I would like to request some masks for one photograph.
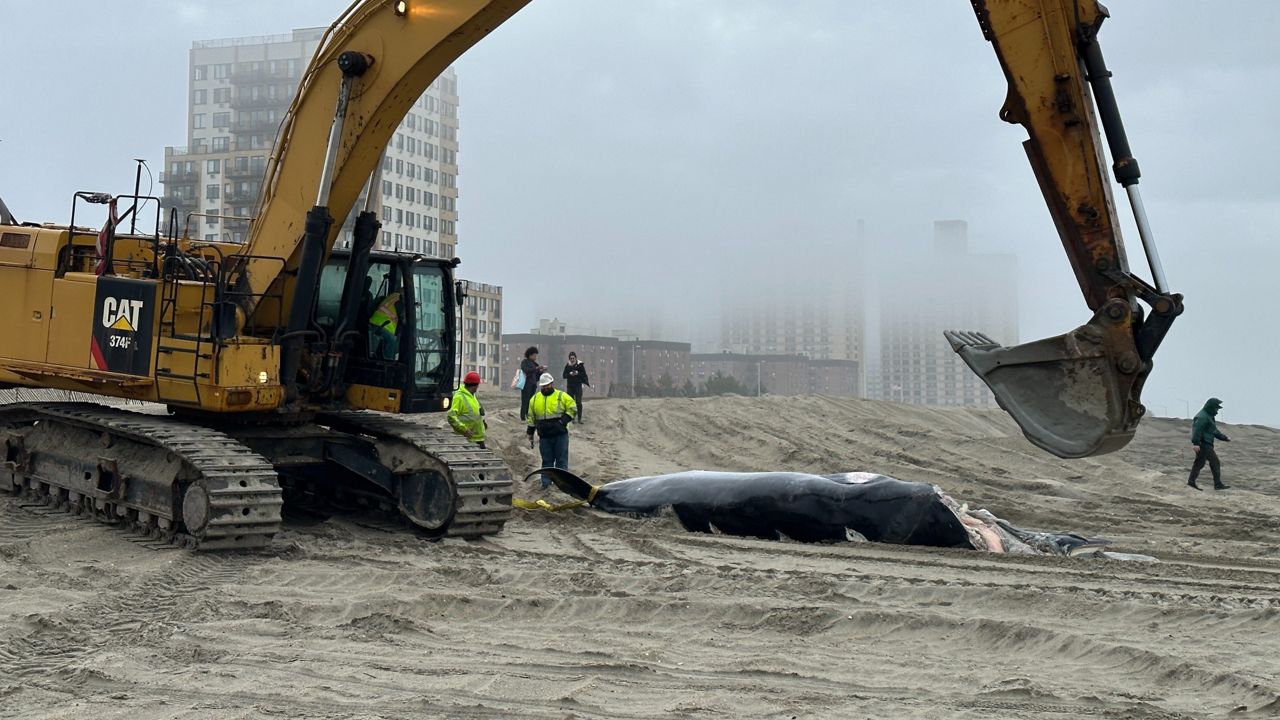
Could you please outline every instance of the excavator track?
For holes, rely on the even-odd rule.
[[[398,416],[362,411],[323,413],[316,421],[339,431],[406,443],[432,460],[449,480],[453,491],[453,514],[439,537],[475,539],[500,532],[512,513],[513,482],[508,468],[496,454],[478,446],[447,430],[426,426]]]
[[[27,403],[0,406],[0,447],[5,452],[0,468],[0,489],[22,492],[55,507],[117,523],[159,539],[200,550],[247,549],[265,546],[280,529],[282,498],[275,470],[267,460],[224,433],[161,415],[149,415],[88,403]]]

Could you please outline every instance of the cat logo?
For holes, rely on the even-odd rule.
[[[109,329],[128,332],[136,332],[138,327],[140,313],[145,301],[138,299],[120,299],[112,297],[106,297],[103,303],[102,325]]]

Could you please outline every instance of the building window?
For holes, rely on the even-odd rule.
[[[199,81],[207,79],[207,66],[203,65],[198,65],[192,67],[193,73],[193,80]]]
[[[225,64],[217,64],[213,65],[213,77],[216,79],[225,79],[229,77],[231,73],[231,64],[227,63]]]
[[[206,186],[206,199],[213,200],[219,199],[220,195],[220,184],[210,184]]]
[[[206,161],[206,173],[212,175],[216,175],[220,173],[220,169],[221,164],[220,160],[214,159]]]
[[[212,115],[213,128],[218,129],[230,127],[230,112],[219,112]]]
[[[212,142],[211,147],[214,152],[226,152],[229,148],[229,137],[225,136],[211,138]]]
[[[201,129],[205,128],[205,123],[206,115],[202,113],[193,114],[192,119],[192,127],[195,129]]]
[[[201,89],[193,90],[192,101],[192,105],[204,105],[207,101],[207,90]]]

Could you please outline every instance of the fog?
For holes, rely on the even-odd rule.
[[[726,291],[746,285],[787,288],[844,278],[856,283],[865,264],[853,239],[860,219],[872,248],[927,247],[934,219],[966,219],[972,251],[1017,254],[1021,340],[1062,333],[1089,318],[1020,144],[1026,132],[996,119],[1006,84],[965,0],[899,0],[891,3],[761,0],[537,0],[458,61],[461,107],[458,247],[464,277],[505,286],[505,330],[523,333],[544,316],[586,325],[653,312],[692,328],[716,311]],[[1271,130],[1280,125],[1280,52],[1271,36],[1280,24],[1280,4],[1259,0],[1208,5],[1154,0],[1113,0],[1101,37],[1135,155],[1145,173],[1141,186],[1171,286],[1186,296],[1186,308],[1159,353],[1143,398],[1156,415],[1186,415],[1213,394],[1226,400],[1220,420],[1280,425],[1279,398],[1269,376],[1279,347],[1266,308],[1280,251],[1280,182]],[[0,45],[0,195],[19,219],[65,222],[74,190],[130,191],[135,156],[159,172],[164,146],[185,143],[187,54],[193,39],[280,33],[328,23],[347,6],[342,0],[202,1],[126,3],[6,3],[6,42]],[[1148,277],[1127,204],[1118,193],[1133,268]]]

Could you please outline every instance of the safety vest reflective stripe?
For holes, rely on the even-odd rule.
[[[528,410],[530,418],[529,423],[533,425],[535,421],[558,417],[566,412],[564,401],[565,394],[557,389],[549,396],[545,395],[540,392],[535,394],[530,401]],[[550,412],[551,408],[549,404],[553,397],[555,401],[554,412]]]
[[[479,401],[471,394],[464,391],[455,392],[453,403],[458,409],[457,416],[461,421],[470,423],[481,419]]]
[[[464,388],[459,388],[454,394],[448,416],[448,423],[458,432],[474,442],[482,441],[485,437],[484,421],[479,400]]]

